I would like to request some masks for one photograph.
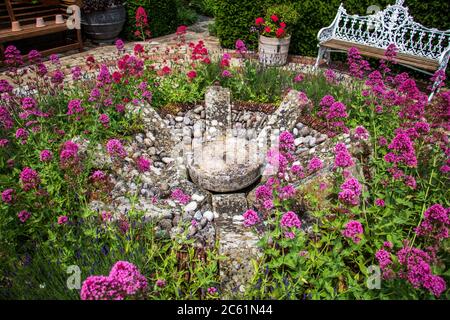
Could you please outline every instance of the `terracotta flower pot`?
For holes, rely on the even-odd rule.
[[[259,40],[259,46],[258,50],[259,54],[259,60],[263,65],[272,66],[281,66],[286,64],[287,60],[290,42],[290,36],[282,38],[278,38],[268,37],[260,35]]]

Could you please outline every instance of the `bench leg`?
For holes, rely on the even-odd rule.
[[[325,50],[322,46],[319,46],[318,54],[315,65],[314,64],[314,69],[317,69],[319,66],[320,61],[324,53],[324,49]]]
[[[83,43],[81,31],[82,30],[78,29],[76,30],[77,34],[77,39],[79,48],[79,52],[82,52],[83,50]]]

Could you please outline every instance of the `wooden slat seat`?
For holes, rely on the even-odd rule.
[[[3,62],[4,46],[8,43],[36,37],[40,37],[52,34],[68,32],[75,32],[77,40],[73,43],[67,44],[46,50],[40,50],[43,55],[60,52],[68,50],[77,49],[81,52],[83,47],[81,34],[81,30],[69,30],[66,23],[60,24],[55,24],[55,18],[58,14],[62,15],[64,19],[68,19],[67,6],[75,4],[80,5],[80,0],[73,1],[59,0],[39,0],[39,2],[34,4],[30,1],[22,0],[4,0],[0,7],[0,48]],[[19,21],[22,30],[12,32],[11,27],[12,21]],[[41,27],[36,27],[36,18],[43,18],[45,22],[45,26]]]
[[[378,48],[340,40],[332,39],[322,43],[321,46],[332,49],[336,49],[344,51],[348,51],[352,47],[356,47],[362,55],[369,56],[375,58],[381,59],[385,58],[384,54],[386,50]],[[421,68],[430,71],[434,71],[439,68],[439,63],[435,60],[403,53],[398,53],[395,60],[399,64],[413,66],[417,68]]]

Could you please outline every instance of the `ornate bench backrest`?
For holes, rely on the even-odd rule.
[[[444,52],[449,51],[450,47],[450,30],[442,31],[435,29],[429,29],[418,23],[414,22],[412,17],[410,16],[407,8],[403,6],[403,0],[397,0],[395,5],[390,5],[385,9],[372,15],[365,16],[349,15],[341,4],[334,20],[330,27],[325,29],[319,33],[319,41],[321,42],[332,39],[336,39],[379,48],[386,49],[391,43],[395,44],[399,52],[423,57],[441,62],[443,58]]]

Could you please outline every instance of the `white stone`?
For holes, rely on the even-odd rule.
[[[205,196],[197,194],[193,194],[191,198],[192,198],[192,200],[199,202],[203,201],[205,197]]]
[[[214,213],[210,211],[206,211],[203,213],[203,217],[205,217],[209,222],[210,220],[210,222],[214,220]]]
[[[191,212],[197,209],[197,202],[195,201],[193,201],[189,203],[185,206],[184,211],[187,212]]]

